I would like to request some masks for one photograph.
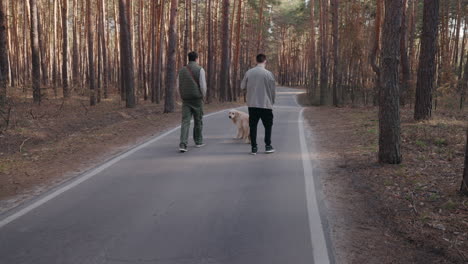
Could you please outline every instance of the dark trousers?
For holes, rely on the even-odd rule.
[[[259,120],[262,120],[263,125],[265,129],[265,142],[266,146],[271,145],[271,138],[273,122],[273,113],[271,109],[257,108],[249,108],[249,123],[250,129],[251,147],[257,147],[257,128]]]

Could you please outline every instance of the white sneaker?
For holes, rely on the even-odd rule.
[[[205,146],[207,144],[201,143],[203,144],[199,144],[195,145],[196,148],[200,148]]]
[[[179,151],[183,153],[187,152],[188,150],[186,146],[184,145],[182,145],[179,147]]]

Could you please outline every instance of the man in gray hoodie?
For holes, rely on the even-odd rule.
[[[274,76],[271,72],[265,69],[266,61],[266,57],[263,53],[256,56],[257,66],[247,71],[241,85],[241,89],[247,92],[247,102],[249,113],[249,119],[251,143],[252,150],[250,154],[256,155],[258,151],[257,142],[257,126],[260,119],[265,127],[265,153],[274,153],[275,151],[271,144],[271,138],[273,122],[273,113],[272,109],[275,102],[276,90],[276,84]]]

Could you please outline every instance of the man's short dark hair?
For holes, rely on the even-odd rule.
[[[198,55],[197,52],[193,51],[189,53],[188,56],[189,61],[196,61],[198,59]]]
[[[265,62],[267,58],[265,54],[258,54],[256,57],[257,64],[258,63],[263,63]]]

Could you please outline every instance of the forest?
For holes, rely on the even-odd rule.
[[[61,0],[11,1],[2,0],[3,77],[5,84],[2,88],[2,103],[6,101],[6,94],[33,96],[34,101],[39,103],[42,97],[89,96],[91,106],[112,94],[120,94],[122,100],[128,100],[128,108],[135,104],[133,97],[158,103],[164,98],[173,100],[174,82],[172,74],[185,63],[185,54],[192,50],[198,51],[208,72],[210,87],[209,100],[232,101],[239,97],[239,78],[253,64],[252,57],[259,52],[266,52],[281,85],[307,87],[318,103],[378,105],[376,84],[384,39],[382,35],[385,6],[382,1],[302,1],[196,0],[178,1],[112,0],[67,1]],[[440,1],[440,19],[431,22],[438,24],[437,54],[435,59],[434,108],[440,105],[463,108],[466,94],[464,69],[466,57],[466,0]],[[413,105],[415,101],[418,65],[422,48],[420,38],[423,27],[423,1],[406,0],[402,3],[401,70],[402,87],[400,97],[401,105]],[[171,112],[171,103],[167,102],[166,109]]]
[[[90,107],[113,95],[119,95],[129,109],[141,101],[164,102],[164,113],[173,113],[177,96],[176,78],[177,70],[187,63],[185,54],[192,50],[198,51],[208,76],[207,102],[215,101],[224,102],[241,101],[240,82],[242,76],[254,63],[252,58],[260,51],[269,55],[269,64],[282,86],[307,87],[307,91],[315,105],[381,105],[381,162],[400,163],[399,143],[399,108],[414,108],[414,120],[427,120],[439,107],[464,110],[468,81],[467,44],[467,2],[462,0],[444,1],[418,1],[404,0],[397,6],[386,6],[383,0],[361,1],[312,0],[308,1],[198,0],[175,1],[115,0],[111,1],[97,0],[78,1],[60,0],[3,1],[1,5],[1,62],[2,70],[0,98],[4,119],[9,121],[8,96],[32,97],[33,103],[40,104],[43,98],[69,98],[75,96],[88,97]],[[394,9],[402,9],[395,13],[399,21],[392,25],[389,16]],[[393,58],[398,65],[387,65],[385,56],[399,56]]]

